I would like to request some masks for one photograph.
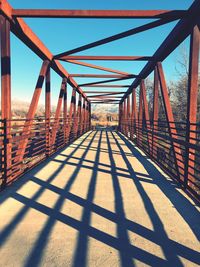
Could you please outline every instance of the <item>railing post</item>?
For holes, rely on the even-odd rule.
[[[63,118],[64,134],[64,143],[66,144],[68,141],[67,134],[68,130],[67,125],[68,127],[67,120],[67,80],[66,80],[64,88],[64,92],[63,105]]]
[[[192,149],[187,145],[196,143],[196,130],[197,110],[198,88],[198,81],[199,59],[200,36],[199,27],[196,25],[193,30],[190,41],[190,47],[189,70],[188,83],[187,106],[187,110],[186,133],[185,163],[184,176],[184,188],[186,189],[188,185],[188,178],[191,182],[195,182],[193,177],[194,173],[195,161],[195,149]]]
[[[143,112],[142,97],[142,90],[140,85],[139,103],[139,107],[138,120],[138,139],[137,141],[139,146],[142,146],[142,135],[143,119]]]
[[[49,157],[51,153],[51,140],[50,129],[50,125],[51,107],[51,94],[50,77],[50,67],[47,71],[46,75],[45,90],[45,120],[46,142],[46,156]]]
[[[0,15],[0,19],[1,27],[0,25],[1,45],[1,110],[2,114],[1,117],[4,122],[4,156],[3,154],[4,160],[4,176],[2,186],[3,187],[5,186],[9,177],[11,173],[12,161],[12,147],[10,142],[8,142],[8,141],[11,136],[11,117],[12,119],[11,110],[11,72],[10,45],[10,23],[5,17],[1,16]]]
[[[153,97],[153,115],[152,132],[152,146],[151,155],[155,158],[157,158],[157,139],[156,135],[155,135],[158,129],[158,116],[159,108],[158,104],[159,96],[159,84],[158,75],[157,66],[154,71],[154,80]]]
[[[129,137],[130,129],[130,95],[128,95],[127,98],[127,137]]]
[[[136,139],[137,141],[138,131],[138,113],[137,109],[136,96],[136,90],[134,87],[132,94],[132,135],[135,133],[136,135]],[[132,136],[132,140],[133,140],[133,136]]]
[[[10,153],[9,148],[9,144],[8,135],[7,131],[10,130],[6,127],[8,126],[6,118],[2,120],[3,128],[3,142],[2,165],[2,178],[1,189],[5,188],[10,173],[9,170],[11,166],[10,164],[10,160],[8,156],[8,153]]]

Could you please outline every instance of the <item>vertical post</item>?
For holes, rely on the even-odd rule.
[[[86,105],[85,118],[85,128],[87,132],[88,130],[88,101],[86,101]]]
[[[122,105],[122,122],[121,123],[122,125],[121,130],[123,134],[124,132],[124,121],[125,111],[125,107],[124,103],[125,103],[123,100]]]
[[[196,130],[197,110],[198,88],[198,81],[199,59],[200,36],[200,34],[198,26],[196,25],[193,30],[190,41],[190,47],[189,70],[188,84],[187,107],[187,119],[186,124],[187,122],[186,131],[186,142],[189,144],[195,144],[196,142]],[[193,182],[195,181],[194,177],[195,157],[195,149],[192,149],[187,146],[186,147],[185,166],[184,183],[184,187],[186,190],[188,183],[188,179]]]
[[[66,80],[64,77],[62,80],[61,87],[58,100],[55,114],[54,123],[52,129],[53,127],[52,132],[52,142],[51,146],[52,145],[54,150],[56,150],[57,146],[56,145],[56,141],[57,133],[59,128],[60,120],[60,116],[62,105],[64,93],[65,92]]]
[[[0,26],[1,40],[1,102],[2,120],[4,120],[4,136],[5,140],[4,144],[3,165],[3,177],[2,186],[3,188],[6,184],[11,172],[12,158],[12,154],[11,156],[12,151],[11,142],[10,144],[9,139],[11,136],[11,117],[12,119],[11,110],[11,69],[10,64],[11,66],[10,51],[10,24],[8,20],[2,16],[0,16],[1,28]]]
[[[142,91],[140,86],[139,104],[139,108],[138,119],[138,145],[141,146],[142,146],[142,135],[143,119],[143,112],[142,97]]]
[[[92,103],[88,102],[89,106],[89,130],[91,130],[91,104]]]
[[[84,97],[83,104],[82,118],[82,125],[81,130],[82,128],[81,133],[81,134],[85,133],[85,110],[86,100]]]
[[[142,93],[142,97],[144,112],[145,125],[147,132],[147,140],[149,152],[149,155],[151,150],[151,145],[150,130],[151,130],[150,127],[150,122],[148,106],[147,100],[146,93],[145,83],[144,80],[141,80],[141,87]]]
[[[136,89],[134,88],[132,92],[132,134],[133,135],[134,132],[134,135],[135,133],[137,138],[138,133],[137,135],[138,131],[138,114],[137,110],[136,95]],[[133,140],[133,136],[132,135],[132,141]]]
[[[77,130],[77,136],[80,136],[81,132],[81,115],[82,101],[82,96],[83,95],[79,94],[78,104],[77,119],[78,123],[77,127],[78,125]]]
[[[72,119],[73,120],[72,116],[73,116],[74,109],[75,99],[76,92],[76,88],[73,88],[72,93],[70,106],[69,115],[69,119],[68,126],[69,124],[68,129],[68,137],[70,138],[69,142],[70,140],[71,142],[71,134],[73,134],[73,123]]]
[[[122,112],[122,105],[123,104],[119,103],[118,116],[118,128],[120,132],[121,130],[121,126]]]
[[[130,129],[130,95],[128,95],[127,98],[127,137],[129,137]]]
[[[152,148],[151,155],[156,158],[157,156],[157,139],[156,135],[155,135],[158,129],[158,116],[159,108],[158,104],[159,94],[159,86],[158,73],[157,68],[155,68],[154,73],[154,80],[153,97],[153,121],[152,138]]]
[[[160,84],[161,91],[164,105],[166,115],[169,131],[169,132],[171,139],[172,148],[174,153],[175,161],[175,165],[177,170],[177,174],[179,177],[182,182],[184,178],[184,167],[183,158],[181,152],[181,148],[178,142],[172,141],[172,139],[178,139],[176,127],[172,110],[169,97],[166,83],[162,66],[161,62],[159,62],[157,63],[158,69],[158,73]]]
[[[46,128],[45,126],[46,134],[46,155],[48,158],[51,152],[51,143],[50,130],[50,126],[51,108],[51,94],[50,77],[50,67],[47,71],[46,75],[45,90],[45,122]]]
[[[127,101],[125,98],[124,103],[124,132],[123,132],[126,136],[126,127],[127,113]]]
[[[65,144],[66,144],[68,140],[67,139],[67,130],[68,132],[67,125],[67,80],[66,80],[64,88],[64,92],[63,105],[63,118],[64,134],[64,140]]]

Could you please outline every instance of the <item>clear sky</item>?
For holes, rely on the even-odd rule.
[[[24,19],[27,23],[40,38],[53,54],[56,54],[94,41],[124,31],[151,21],[141,19],[137,20],[128,19],[120,20],[116,19],[112,20],[106,19],[39,19],[33,18],[31,19]],[[190,0],[133,0],[103,0],[99,1],[91,0],[42,0],[9,0],[10,4],[15,8],[35,8],[58,9],[153,9],[186,9],[194,2]],[[81,52],[79,55],[117,55],[148,56],[152,55],[168,34],[177,22],[174,22],[157,28],[92,49]],[[13,98],[28,100],[32,95],[42,61],[22,43],[13,34],[11,39],[12,55],[12,82]],[[91,61],[92,64],[97,64],[135,74],[139,73],[145,64],[145,62],[115,62]],[[170,80],[176,79],[175,65],[179,52],[178,48],[164,63],[167,79]],[[63,63],[69,73],[97,73],[101,74],[106,73],[100,71],[74,65],[67,63]],[[61,81],[60,77],[52,72],[52,89],[53,103],[56,103]],[[85,79],[75,79],[79,83],[88,82]],[[41,100],[44,101],[44,93]]]

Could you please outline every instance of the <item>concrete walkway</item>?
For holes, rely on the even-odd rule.
[[[167,266],[172,267],[200,265],[200,246],[198,240],[200,236],[200,218],[197,206],[185,196],[178,186],[165,175],[136,147],[123,136],[115,132],[105,131],[94,131],[85,134],[74,143],[34,169],[1,194],[0,201],[0,267],[6,267],[65,266],[80,267],[149,266]]]

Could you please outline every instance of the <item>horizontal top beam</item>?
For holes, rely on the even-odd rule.
[[[59,59],[66,60],[92,60],[113,61],[146,61],[150,60],[149,61],[153,60],[153,58],[149,56],[82,56],[71,55],[67,56],[64,56]]]
[[[148,19],[155,18],[163,18],[174,17],[179,18],[183,16],[184,16],[185,12],[184,10],[63,10],[35,9],[14,9],[12,14],[15,16],[19,17],[44,18],[94,18],[99,19],[103,18],[112,19],[116,18],[117,19],[131,19],[138,18],[136,19],[150,18]]]

